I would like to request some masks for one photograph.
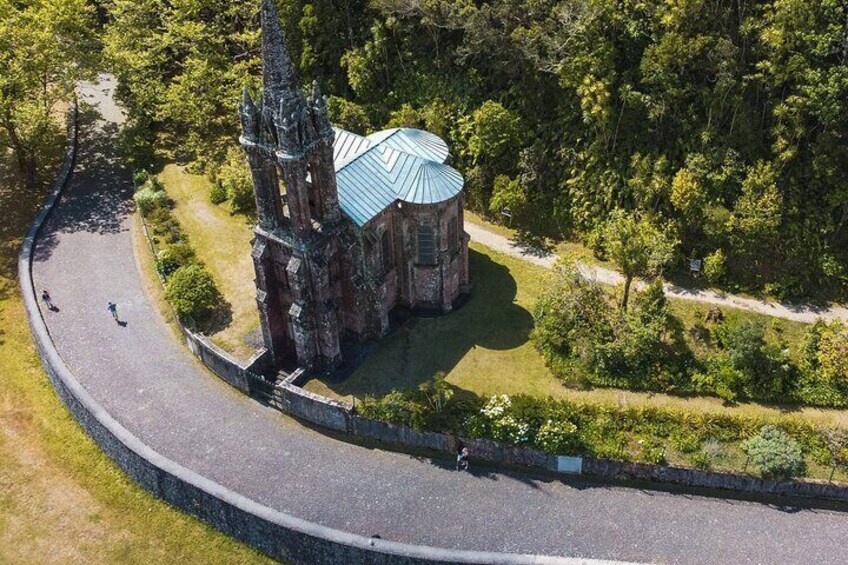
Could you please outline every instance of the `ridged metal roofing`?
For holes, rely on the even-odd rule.
[[[463,188],[464,181],[460,173],[444,163],[448,156],[447,147],[442,140],[432,134],[416,130],[389,130],[375,134],[366,138],[337,128],[334,150],[340,208],[357,225],[362,226],[397,200],[418,204],[431,204],[441,202],[457,196]],[[428,159],[425,154],[440,160]]]
[[[367,139],[374,144],[382,144],[419,157],[440,163],[445,163],[449,156],[449,151],[446,143],[439,137],[429,132],[410,128],[396,128],[378,132],[368,136]]]
[[[336,128],[335,130],[334,153],[334,162],[337,170],[352,159],[374,145],[369,140],[364,137],[357,134]]]

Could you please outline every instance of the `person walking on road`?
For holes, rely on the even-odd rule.
[[[56,309],[55,305],[53,304],[52,299],[48,291],[45,288],[42,292],[41,297],[43,301],[46,305],[50,311],[55,311]]]
[[[117,310],[117,306],[114,302],[109,302],[107,308],[108,310],[111,314],[114,320],[118,323],[120,323]]]
[[[467,447],[462,447],[462,449],[458,452],[457,456],[456,467],[457,470],[468,470],[469,466],[468,458],[469,454],[469,451]]]

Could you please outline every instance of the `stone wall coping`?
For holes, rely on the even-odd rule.
[[[203,518],[203,511],[163,485],[170,479],[187,492],[190,499],[194,488],[251,518],[245,519],[280,527],[284,530],[324,541],[330,550],[335,550],[358,563],[454,563],[508,565],[536,565],[589,563],[593,560],[446,549],[367,538],[310,522],[260,504],[225,487],[165,457],[144,443],[116,420],[88,393],[63,361],[52,340],[38,304],[32,278],[32,257],[36,239],[71,177],[78,143],[78,107],[76,101],[68,117],[70,122],[64,163],[49,195],[33,221],[24,239],[18,262],[18,272],[24,304],[39,357],[60,397],[73,416],[106,454],[125,472],[147,490],[184,511]],[[236,525],[225,527],[213,523],[212,525],[230,535],[243,540],[247,534]],[[280,548],[281,554],[271,556],[291,560],[296,559],[297,547]],[[148,478],[152,483],[142,480],[145,470],[133,469],[133,464],[152,467],[156,475]],[[297,540],[283,538],[275,539],[276,545],[294,544]],[[327,557],[325,563],[338,563],[338,559]],[[105,431],[105,436],[100,436],[96,431]]]
[[[558,474],[621,481],[636,481],[670,485],[693,489],[703,489],[759,495],[796,497],[805,500],[848,501],[848,484],[811,479],[793,480],[774,480],[739,474],[675,466],[623,461],[568,454],[551,455],[532,447],[503,444],[490,439],[458,437],[440,432],[420,432],[406,426],[381,422],[393,431],[404,430],[411,433],[393,433],[382,438],[369,434],[367,438],[404,449],[433,449],[432,444],[424,445],[415,440],[426,434],[443,437],[442,445],[450,447],[436,450],[453,456],[452,449],[460,444],[469,445],[473,459],[493,464],[541,470]],[[284,394],[295,395],[309,403],[310,410],[302,409],[303,402],[283,402],[282,409],[289,415],[322,427],[320,415],[343,410],[347,423],[347,435],[366,439],[357,431],[356,420],[375,422],[354,413],[352,404],[338,402],[318,394],[307,391],[293,384],[287,383],[282,386]],[[569,464],[562,466],[562,458],[569,460]],[[572,471],[580,468],[579,474]]]

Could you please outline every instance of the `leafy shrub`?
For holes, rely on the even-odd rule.
[[[487,437],[495,440],[513,444],[530,443],[530,425],[511,414],[512,402],[510,396],[504,394],[492,396],[477,414],[471,417],[468,428],[478,437]]]
[[[708,454],[704,452],[694,453],[691,457],[691,462],[694,467],[700,470],[708,470],[711,466],[711,462],[710,458]]]
[[[720,248],[706,257],[704,261],[703,272],[706,278],[709,282],[714,284],[719,282],[725,277],[727,269],[727,258],[724,252]]]
[[[777,426],[767,425],[760,430],[759,434],[743,442],[742,447],[760,471],[763,477],[781,479],[790,478],[801,475],[805,472],[805,465],[801,449],[798,443]]]
[[[169,202],[167,195],[161,188],[161,184],[158,184],[150,179],[134,193],[134,200],[139,210],[143,216],[147,216],[152,212],[157,209],[165,208]]]
[[[368,134],[372,129],[369,117],[364,107],[360,105],[340,97],[334,96],[329,96],[328,101],[328,111],[331,122],[338,127],[362,135]]]
[[[744,394],[744,388],[747,381],[746,375],[734,367],[725,357],[715,355],[707,364],[707,372],[696,372],[692,378],[696,388],[700,392],[712,392],[725,401],[732,402]]]
[[[230,202],[232,212],[246,214],[255,212],[254,204],[252,175],[245,156],[239,147],[233,147],[228,151],[226,161],[216,172],[213,184],[220,184]]]
[[[164,239],[166,243],[173,244],[185,240],[181,227],[179,223],[167,207],[157,207],[150,212],[147,217],[149,225],[150,225],[154,235]]]
[[[763,324],[749,321],[741,322],[726,321],[713,327],[713,334],[723,350],[718,359],[713,358],[711,365],[718,370],[715,381],[717,390],[720,382],[738,394],[765,400],[778,400],[787,397],[796,375],[796,370],[783,347],[776,343],[766,343]]]
[[[413,415],[418,409],[414,404],[408,400],[404,393],[397,391],[393,391],[380,398],[376,398],[369,396],[356,406],[356,412],[363,417],[389,423],[413,427]]]
[[[136,187],[140,187],[146,183],[150,177],[150,173],[146,170],[142,169],[143,170],[136,171],[133,176],[134,184]]]
[[[166,287],[166,298],[174,308],[180,319],[190,318],[196,321],[204,318],[210,314],[221,304],[222,298],[220,293],[211,274],[202,265],[192,264],[177,269],[169,278]]]
[[[535,315],[536,326],[531,336],[549,366],[560,378],[564,378],[570,367],[579,366],[588,376],[589,383],[607,386],[620,386],[628,388],[668,391],[686,386],[686,365],[690,362],[691,354],[685,344],[680,327],[671,314],[661,283],[657,282],[638,294],[633,308],[623,313],[611,307],[610,298],[600,286],[582,278],[573,265],[559,265],[555,271],[549,284],[538,302]]]
[[[213,182],[211,185],[209,195],[210,202],[215,205],[221,204],[226,201],[228,196],[225,187],[219,182]]]
[[[808,331],[805,337],[804,350],[807,363],[823,379],[838,386],[848,385],[848,328],[840,320],[835,320],[829,323],[819,319]]]
[[[156,262],[156,266],[157,270],[163,277],[167,278],[181,267],[189,265],[196,261],[196,257],[194,249],[186,243],[178,243],[166,247],[157,253]]]
[[[547,453],[559,455],[573,453],[577,448],[579,444],[577,433],[577,426],[568,420],[553,420],[549,419],[540,427],[536,435],[535,445]]]

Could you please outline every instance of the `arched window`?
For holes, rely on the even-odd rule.
[[[417,233],[417,238],[418,264],[425,265],[433,265],[436,261],[436,248],[433,228],[425,225],[419,225]]]
[[[382,233],[380,244],[381,246],[381,257],[383,270],[387,271],[391,268],[392,264],[391,250],[390,239],[389,234],[387,230]]]
[[[449,220],[448,229],[448,249],[452,251],[458,247],[458,219],[454,216]]]

